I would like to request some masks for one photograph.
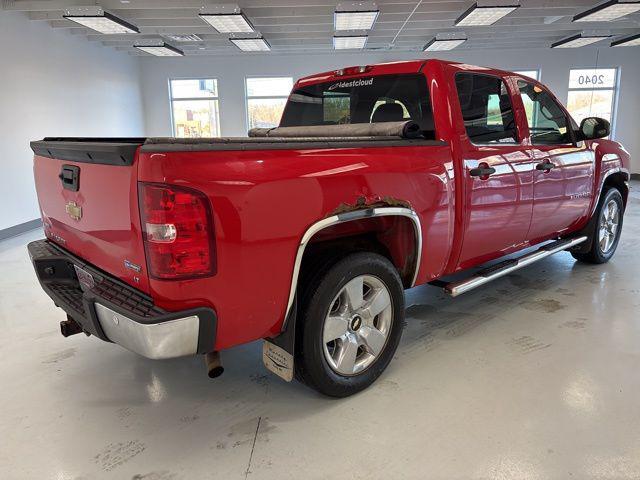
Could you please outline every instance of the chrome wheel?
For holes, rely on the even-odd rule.
[[[617,202],[612,198],[603,209],[600,217],[598,238],[600,249],[603,254],[607,254],[611,250],[615,243],[617,233],[620,221],[620,210]]]
[[[332,370],[341,375],[350,376],[361,373],[374,363],[384,349],[393,321],[393,307],[389,290],[379,278],[371,275],[361,275],[348,282],[334,298],[325,319],[323,329],[323,342],[325,358]]]

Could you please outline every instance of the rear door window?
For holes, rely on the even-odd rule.
[[[480,144],[508,143],[512,144],[518,142],[514,113],[509,92],[503,80],[497,77],[467,72],[456,74],[456,85],[466,132],[472,143]]]
[[[435,136],[432,111],[427,88],[426,78],[418,73],[404,75],[386,75],[334,81],[302,87],[294,90],[290,96],[280,124],[281,127],[374,123],[412,120],[419,124],[428,139]]]

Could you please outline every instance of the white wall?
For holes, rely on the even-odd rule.
[[[0,210],[0,230],[38,218],[39,214],[32,173],[32,153],[28,142],[48,136],[139,136],[144,134],[144,120],[140,90],[138,60],[125,54],[51,28],[47,23],[30,21],[20,13],[0,12],[0,163],[2,170],[2,200]]]
[[[246,118],[244,92],[244,77],[249,76],[290,75],[295,78],[344,66],[417,58],[429,58],[426,54],[377,52],[371,53],[282,56],[272,54],[258,55],[240,54],[226,57],[141,58],[141,70],[147,134],[151,136],[172,136],[168,96],[168,79],[184,77],[213,77],[219,80],[221,120],[221,132],[223,136],[246,136]],[[440,58],[513,70],[539,68],[542,72],[542,80],[562,101],[566,102],[570,68],[595,67],[598,52],[597,64],[602,67],[613,66],[620,67],[621,77],[616,126],[616,139],[624,143],[635,159],[632,171],[640,174],[640,90],[637,85],[640,77],[640,47],[621,48],[586,48],[571,50],[485,50],[455,51],[437,55]]]

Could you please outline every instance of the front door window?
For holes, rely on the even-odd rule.
[[[518,86],[526,114],[531,137],[531,141],[533,145],[543,145],[566,144],[573,142],[571,136],[569,129],[569,123],[565,112],[547,92],[539,86],[519,80]]]

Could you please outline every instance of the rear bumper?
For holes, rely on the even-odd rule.
[[[109,342],[116,343],[131,351],[152,359],[164,359],[210,352],[214,351],[217,320],[216,314],[211,308],[198,308],[176,312],[167,312],[154,305],[151,298],[88,264],[47,240],[41,240],[28,244],[28,251],[41,286],[57,305],[82,326],[83,330]],[[93,285],[79,282],[74,265],[93,276]]]

